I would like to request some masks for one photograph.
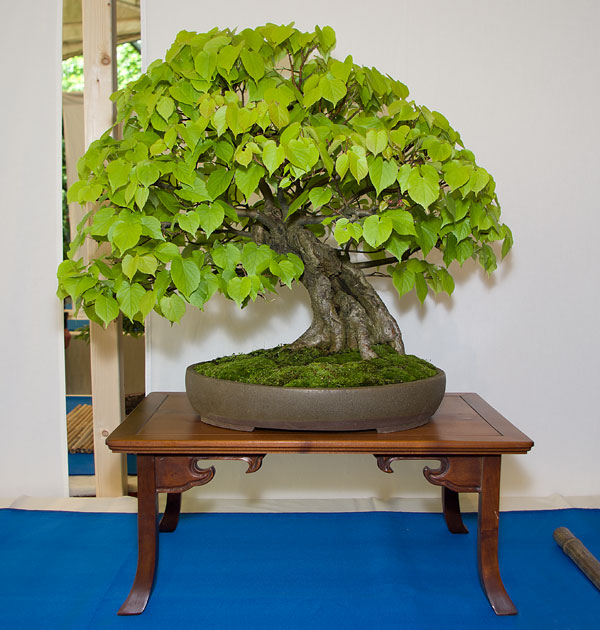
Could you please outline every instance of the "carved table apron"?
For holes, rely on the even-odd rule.
[[[446,394],[440,408],[427,425],[405,431],[385,434],[372,431],[346,432],[312,432],[257,430],[250,433],[225,429],[204,424],[190,406],[185,394],[156,392],[147,396],[142,402],[107,439],[107,444],[113,452],[136,454],[138,473],[138,566],[131,592],[119,610],[120,615],[141,614],[144,610],[151,594],[157,558],[158,532],[173,532],[178,525],[182,491],[211,482],[215,473],[214,466],[205,467],[204,460],[234,459],[248,462],[247,474],[258,471],[267,453],[366,453],[374,455],[378,466],[383,472],[392,473],[391,462],[404,459],[439,460],[438,469],[424,468],[424,475],[429,482],[442,487],[442,504],[445,521],[450,532],[458,534],[468,533],[462,521],[459,503],[459,492],[476,492],[479,496],[477,551],[480,581],[494,611],[499,615],[517,614],[517,610],[506,592],[500,576],[498,561],[498,533],[501,454],[526,454],[534,443],[476,394]],[[168,493],[165,511],[157,526],[159,492]]]

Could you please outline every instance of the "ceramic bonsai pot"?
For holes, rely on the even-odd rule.
[[[412,382],[378,386],[329,389],[310,389],[257,385],[212,378],[197,373],[192,364],[186,370],[186,392],[192,406],[205,423],[225,428],[248,431],[258,428],[321,431],[337,431],[376,430],[381,433],[405,430],[425,424],[438,408],[444,396],[446,379],[443,370],[431,377]]]

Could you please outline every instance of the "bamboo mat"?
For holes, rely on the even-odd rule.
[[[80,404],[67,414],[67,431],[68,447],[69,453],[93,453],[93,414],[91,405]]]

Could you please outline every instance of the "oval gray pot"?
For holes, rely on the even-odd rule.
[[[186,369],[186,392],[192,406],[205,423],[226,428],[248,431],[258,428],[317,431],[351,431],[375,429],[379,432],[394,432],[412,428],[425,424],[441,404],[445,391],[446,377],[443,371],[429,378],[411,382],[379,386],[327,389],[313,389],[278,387],[236,382],[208,377],[197,373],[192,365]]]

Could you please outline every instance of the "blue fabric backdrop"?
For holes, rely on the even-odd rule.
[[[502,513],[500,531],[501,571],[508,591],[520,611],[517,617],[495,617],[480,587],[476,567],[476,515],[465,515],[470,535],[450,535],[440,514],[388,513],[295,514],[183,514],[177,532],[160,535],[160,558],[154,592],[144,615],[120,619],[115,613],[128,593],[135,572],[137,548],[136,515],[0,510],[0,625],[5,628],[152,628],[181,626],[217,630],[246,627],[286,629],[355,628],[504,628],[576,629],[597,627],[600,616],[600,594],[551,539],[554,528],[565,525],[600,557],[600,510],[574,510]]]

